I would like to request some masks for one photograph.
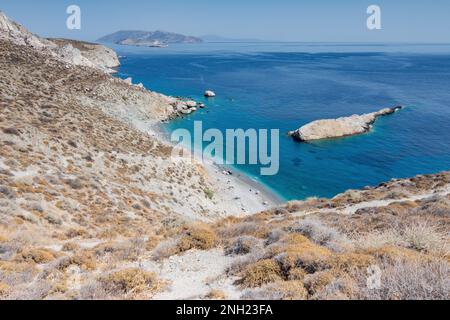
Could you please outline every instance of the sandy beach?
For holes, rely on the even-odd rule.
[[[207,159],[200,159],[196,158],[195,161],[202,166],[215,187],[215,204],[224,214],[224,216],[234,215],[238,216],[257,213],[283,204],[283,200],[261,183],[228,166],[218,165],[211,160]],[[137,129],[143,130],[148,134],[166,144],[174,145],[160,123],[154,123],[147,125],[141,122]]]

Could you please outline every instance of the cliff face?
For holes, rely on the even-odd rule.
[[[87,59],[95,65],[107,69],[114,68],[120,66],[120,62],[118,57],[115,51],[103,45],[85,42],[73,40],[61,39],[50,39],[52,42],[57,44],[61,48],[68,47],[72,50],[74,49],[79,50],[82,56]]]

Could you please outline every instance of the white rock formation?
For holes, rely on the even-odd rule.
[[[206,90],[204,94],[205,96],[206,97],[214,97],[216,96],[215,92],[208,90],[207,91]]]
[[[52,42],[34,35],[25,28],[19,24],[11,20],[0,10],[0,39],[10,40],[18,45],[31,46],[37,49],[54,49],[58,46]]]
[[[191,101],[186,101],[185,103],[187,107],[192,108],[198,107],[197,106],[197,102],[190,100]]]
[[[60,47],[64,47],[68,45],[72,45],[72,50],[79,51],[80,55],[89,61],[88,63],[84,64],[81,61],[81,65],[85,65],[88,66],[89,64],[93,65],[98,68],[102,69],[108,72],[113,72],[112,68],[118,67],[120,63],[119,59],[115,51],[102,45],[91,43],[74,40],[60,39],[49,39],[54,43]],[[80,66],[80,62],[78,61],[78,62]]]
[[[0,11],[0,39],[9,40],[18,45],[25,46],[30,46],[48,54],[69,64],[96,68],[108,73],[115,72],[111,68],[116,67],[120,65],[118,57],[114,51],[101,45],[71,40],[59,39],[49,40],[35,35],[19,24],[9,19],[4,13]]]
[[[335,138],[360,134],[370,131],[372,125],[378,117],[391,114],[403,108],[399,106],[397,107],[383,109],[377,112],[360,115],[356,115],[334,119],[317,120],[306,125],[295,131],[289,132],[290,136],[299,141],[308,141],[324,139]]]

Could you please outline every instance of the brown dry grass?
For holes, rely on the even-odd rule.
[[[140,269],[126,269],[117,271],[105,276],[100,278],[100,282],[107,293],[112,296],[125,295],[132,293],[133,294],[138,294],[144,292],[154,292],[158,287],[158,281],[154,273],[144,271]]]
[[[2,282],[0,282],[0,299],[6,297],[9,293],[11,289],[10,286]]]
[[[270,259],[265,259],[249,265],[241,274],[241,278],[238,282],[238,284],[245,288],[259,287],[264,284],[273,282],[281,280],[281,270],[278,264],[274,261]]]
[[[30,249],[25,249],[16,255],[15,260],[18,261],[33,262],[37,264],[45,264],[55,260],[57,256],[57,255],[54,251],[46,249],[40,248],[34,248]]]

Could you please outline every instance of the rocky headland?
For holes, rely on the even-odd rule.
[[[337,138],[362,134],[370,131],[373,125],[379,117],[389,115],[403,108],[400,106],[392,108],[386,108],[376,112],[360,115],[355,115],[333,119],[317,120],[305,125],[298,129],[289,133],[294,139],[303,142],[325,139]]]

